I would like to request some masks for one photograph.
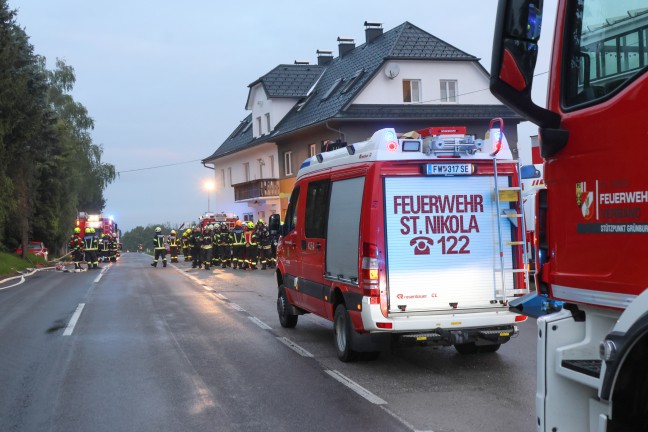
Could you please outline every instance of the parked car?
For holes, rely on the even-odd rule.
[[[47,261],[48,251],[43,242],[35,241],[29,241],[27,247],[27,252],[31,253],[35,255],[44,257]],[[16,253],[20,255],[22,254],[22,247],[20,246],[16,249]]]

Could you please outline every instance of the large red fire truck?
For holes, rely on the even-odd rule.
[[[500,0],[496,22],[491,75],[491,91],[501,100],[538,125],[546,189],[538,193],[536,239],[538,270],[536,277],[538,295],[546,297],[546,305],[554,299],[565,302],[563,311],[538,317],[538,364],[536,402],[538,431],[648,431],[648,251],[648,131],[648,5],[645,0],[559,0],[550,67],[546,109],[534,104],[531,95],[542,15],[542,0]],[[527,312],[534,299],[525,299],[517,308]]]
[[[116,250],[108,250],[108,246],[101,244],[100,246],[101,252],[106,251],[105,253],[100,253],[102,260],[108,260],[115,261],[121,255],[120,231],[117,224],[112,216],[108,216],[101,214],[92,214],[85,212],[77,212],[76,227],[80,228],[80,235],[81,239],[84,235],[86,228],[94,228],[101,241],[102,235],[109,234],[117,246]]]
[[[301,167],[287,207],[284,225],[280,227],[277,214],[270,217],[270,229],[281,233],[277,249],[278,314],[282,327],[295,327],[300,314],[313,313],[334,322],[334,340],[338,357],[343,361],[353,360],[362,352],[373,358],[393,339],[442,346],[454,345],[459,353],[492,352],[518,332],[517,323],[527,318],[507,310],[509,301],[528,292],[520,182],[517,162],[513,160],[499,121],[493,123],[486,140],[465,134],[465,128],[432,128],[399,137],[393,127],[379,130],[368,140],[321,153],[306,160]]]

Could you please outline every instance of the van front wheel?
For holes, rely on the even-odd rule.
[[[298,315],[294,315],[289,313],[290,307],[289,301],[286,295],[284,290],[282,289],[280,294],[277,300],[277,309],[280,322],[281,326],[285,328],[293,328],[296,326],[298,319]]]
[[[350,362],[356,360],[358,355],[357,353],[351,349],[351,332],[353,331],[351,327],[351,321],[348,312],[343,304],[339,304],[335,309],[334,322],[334,339],[337,355],[340,360],[344,362]]]

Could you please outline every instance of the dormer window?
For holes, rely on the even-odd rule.
[[[323,96],[321,100],[324,101],[328,99],[338,87],[342,82],[343,80],[342,78],[338,78],[331,86]]]
[[[348,81],[344,86],[341,91],[342,95],[343,94],[347,92],[351,89],[364,73],[364,69],[357,70],[354,74]]]

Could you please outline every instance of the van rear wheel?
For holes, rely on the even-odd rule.
[[[298,315],[294,315],[289,313],[290,308],[290,304],[284,290],[282,289],[278,297],[277,302],[277,309],[280,323],[282,327],[287,328],[293,328],[296,326],[298,319]]]
[[[344,362],[350,362],[356,360],[359,354],[351,349],[351,332],[353,331],[351,327],[351,321],[348,312],[343,304],[339,304],[335,309],[334,322],[334,339],[337,355],[340,360]]]

